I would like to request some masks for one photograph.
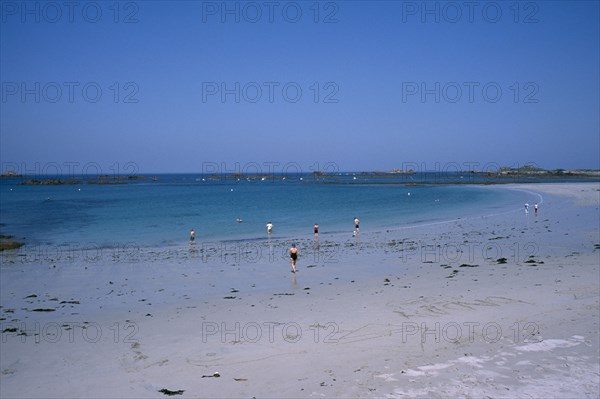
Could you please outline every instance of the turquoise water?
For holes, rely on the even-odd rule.
[[[0,183],[0,228],[2,234],[11,234],[31,245],[61,245],[74,242],[81,246],[117,247],[127,244],[146,247],[161,247],[177,245],[187,242],[190,227],[195,229],[197,240],[209,241],[261,239],[266,236],[265,224],[271,220],[274,225],[273,238],[310,237],[314,223],[319,223],[321,236],[346,231],[351,234],[355,215],[361,222],[361,233],[390,229],[408,225],[504,212],[520,208],[525,201],[535,202],[535,198],[525,193],[482,186],[462,185],[433,185],[411,186],[401,182],[394,184],[372,184],[363,177],[358,184],[350,179],[341,183],[325,183],[309,178],[276,178],[263,180],[203,179],[193,175],[161,175],[157,182],[149,180],[120,185],[84,185],[30,186],[18,185],[17,179],[3,179]],[[236,223],[236,217],[243,218],[243,223]]]

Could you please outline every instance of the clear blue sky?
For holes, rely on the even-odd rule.
[[[491,168],[495,165],[519,166],[530,163],[547,168],[600,168],[599,3],[595,1],[477,2],[428,2],[386,2],[226,2],[181,1],[94,2],[54,3],[1,1],[0,69],[2,85],[0,155],[4,171],[9,164],[32,170],[58,164],[75,170],[92,163],[108,174],[132,161],[139,172],[198,172],[210,165],[230,170],[239,165],[275,163],[274,170],[293,162],[305,170],[333,162],[339,170],[386,170],[416,164],[423,169],[435,169],[457,164]]]

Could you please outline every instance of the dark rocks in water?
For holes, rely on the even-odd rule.
[[[62,179],[58,178],[54,179],[33,179],[22,181],[16,184],[23,185],[79,185],[84,184],[103,185],[126,184],[133,181],[142,181],[150,179],[153,181],[157,181],[158,177],[136,176],[138,175],[122,176],[103,175],[95,177],[87,177]]]
[[[77,301],[74,300],[70,301],[61,301],[60,304],[80,304],[80,301]]]
[[[236,296],[225,296],[224,299],[236,299]]]
[[[463,264],[462,264],[458,267],[479,267],[479,265]]]
[[[15,237],[13,235],[9,235],[1,234],[0,236],[0,240],[4,240],[0,242],[0,252],[2,251],[9,250],[13,250],[18,249],[24,245],[24,243],[23,243],[15,241],[10,240]],[[5,240],[9,240],[11,241],[3,241]]]
[[[100,180],[147,180],[149,179],[153,181],[159,181],[158,177],[154,176],[150,178],[146,176],[136,175],[125,175],[121,176],[107,175],[102,175],[98,176],[99,181]]]
[[[24,176],[12,170],[10,170],[0,174],[0,178],[21,178]]]
[[[25,244],[23,243],[12,241],[6,241],[4,242],[0,242],[0,251],[11,250],[17,249],[23,246]]]
[[[32,298],[37,298],[37,295],[36,294],[32,294],[27,296],[26,295],[25,299]]]
[[[164,388],[160,390],[157,392],[163,393],[163,394],[168,396],[181,395],[185,392],[185,390],[181,390],[173,391]]]
[[[53,312],[57,309],[43,308],[37,308],[30,311],[35,312]]]
[[[501,257],[503,258],[499,258],[496,260],[498,264],[503,264],[507,263],[507,258]]]
[[[67,180],[55,179],[46,179],[42,180],[33,179],[25,181],[24,181],[17,183],[20,185],[72,185],[81,184],[81,181],[72,179]]]

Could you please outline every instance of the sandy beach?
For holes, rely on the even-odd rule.
[[[554,183],[502,185],[489,190],[520,190],[539,199],[539,214],[525,213],[521,203],[511,212],[358,235],[306,237],[297,241],[300,251],[297,274],[292,274],[285,252],[291,243],[276,240],[222,244],[197,242],[194,246],[156,250],[65,251],[44,255],[3,254],[0,275],[1,320],[0,393],[1,398],[100,397],[302,398],[317,397],[428,398],[597,398],[600,394],[600,227],[600,183]]]

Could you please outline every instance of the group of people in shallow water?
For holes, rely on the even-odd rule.
[[[292,244],[291,248],[289,249],[290,259],[292,269],[292,273],[297,273],[296,263],[298,259],[299,254],[298,249],[295,244]],[[353,236],[357,238],[359,231],[359,220],[356,216],[354,219],[354,227]],[[270,221],[266,224],[267,234],[270,237],[273,231],[273,223]],[[189,240],[192,244],[195,240],[195,230],[192,228],[190,231]],[[313,227],[314,235],[317,239],[319,232],[319,226],[316,222]],[[535,217],[538,215],[538,205],[539,204],[535,203],[534,208]],[[525,213],[528,214],[529,212],[529,204],[525,202]],[[236,218],[237,223],[242,223],[242,219],[238,217],[237,220]]]
[[[295,244],[292,244],[291,248],[289,249],[290,259],[292,269],[292,273],[297,273],[296,263],[299,255],[298,250]],[[354,219],[354,227],[353,236],[357,238],[359,231],[359,220],[356,216]],[[273,223],[270,221],[266,224],[267,234],[270,238],[273,230]],[[195,242],[195,236],[196,234],[194,228],[190,229],[189,239],[190,243]],[[316,239],[319,233],[319,226],[316,222],[313,227],[314,235]],[[242,223],[242,219],[238,217],[236,220],[238,223]]]

